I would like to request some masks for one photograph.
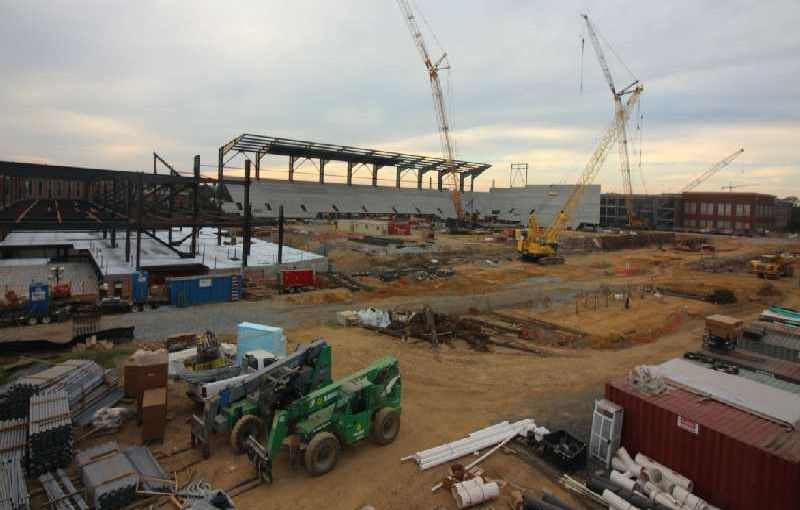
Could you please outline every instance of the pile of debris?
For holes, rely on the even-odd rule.
[[[707,257],[694,262],[688,265],[690,269],[713,273],[736,272],[749,272],[751,269],[750,263],[751,257],[745,256],[740,256],[736,257]]]
[[[498,346],[531,353],[542,354],[540,350],[530,346],[527,337],[520,335],[519,331],[494,325],[469,317],[436,313],[427,305],[422,311],[385,311],[372,308],[358,311],[340,313],[339,323],[350,324],[357,321],[362,327],[407,341],[413,339],[425,341],[437,346],[442,343],[450,344],[452,338],[459,338],[467,342],[473,349],[483,352],[489,351],[489,345]],[[515,338],[510,338],[509,332],[513,334]]]
[[[708,302],[719,305],[736,303],[737,299],[735,293],[728,289],[722,288],[718,288],[707,294],[702,294],[666,287],[658,287],[657,291],[662,295],[666,295],[691,299]]]

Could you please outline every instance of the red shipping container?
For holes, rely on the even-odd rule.
[[[631,454],[642,453],[693,480],[696,494],[715,506],[728,510],[779,510],[800,509],[800,432],[714,400],[677,388],[655,396],[638,392],[623,377],[606,383],[605,398],[625,408],[621,442]]]
[[[285,269],[280,271],[279,276],[279,284],[282,291],[306,290],[315,288],[315,271],[312,269]]]

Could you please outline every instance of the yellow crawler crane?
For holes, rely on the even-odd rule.
[[[608,155],[610,148],[617,142],[621,132],[620,126],[626,122],[643,89],[642,85],[637,85],[633,90],[620,113],[600,141],[577,182],[573,187],[562,209],[549,227],[542,229],[537,222],[535,211],[531,213],[527,230],[521,231],[517,242],[517,251],[522,255],[523,259],[549,265],[558,264],[563,264],[564,260],[558,253],[559,249],[559,238],[562,232],[566,227],[571,216],[577,208],[586,189],[594,180]]]

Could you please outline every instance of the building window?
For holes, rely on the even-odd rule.
[[[732,213],[732,204],[726,204],[720,203],[717,207],[719,217],[720,216],[730,216]]]

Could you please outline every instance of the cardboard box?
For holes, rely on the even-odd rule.
[[[143,394],[140,414],[141,420],[141,437],[142,443],[146,443],[157,440],[163,441],[166,424],[167,400],[167,387],[144,390]]]

